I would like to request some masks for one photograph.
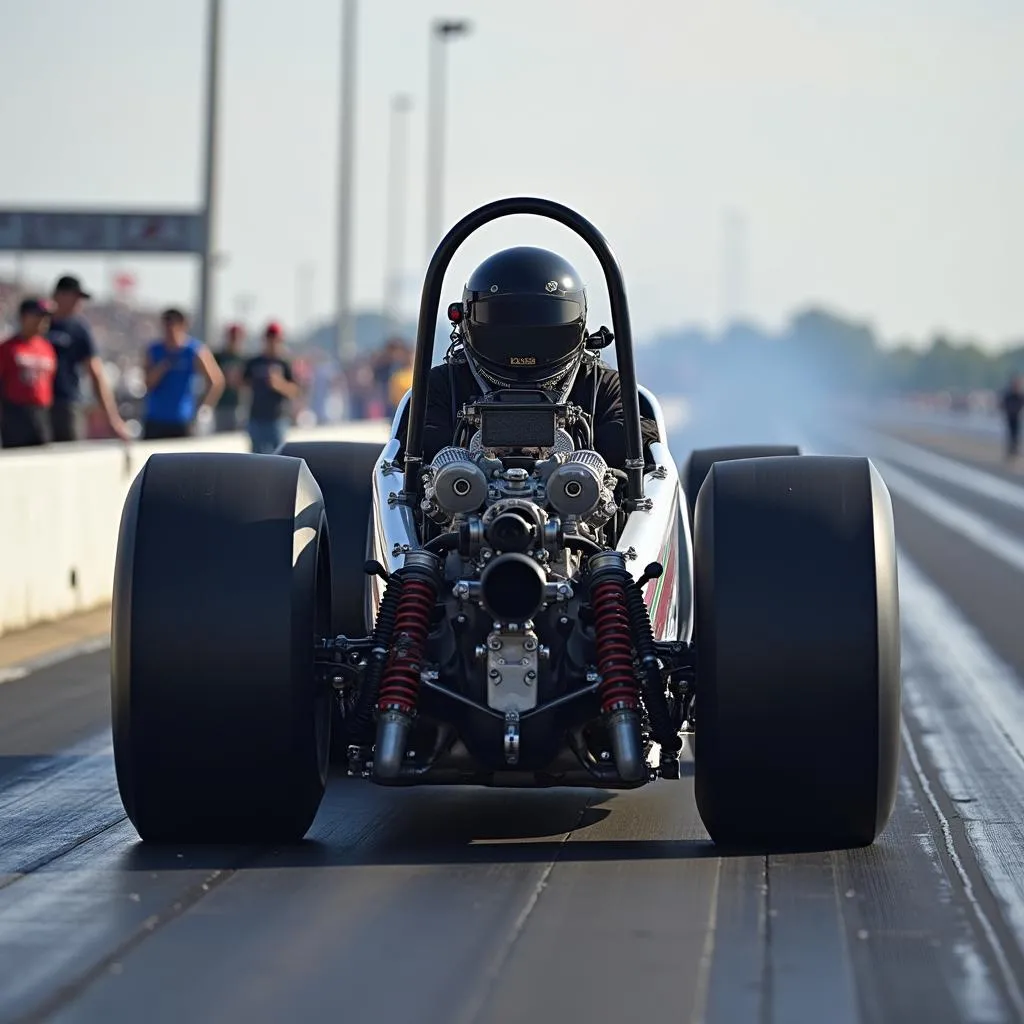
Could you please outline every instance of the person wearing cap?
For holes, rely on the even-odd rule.
[[[285,357],[283,347],[283,332],[280,324],[273,320],[265,329],[263,353],[247,361],[243,378],[251,393],[248,427],[253,452],[259,454],[272,454],[283,443],[288,424],[288,403],[299,395],[301,390],[296,381],[290,361]]]
[[[145,378],[147,390],[144,414],[143,439],[150,440],[188,437],[193,433],[193,424],[200,408],[215,405],[224,389],[224,377],[208,347],[189,334],[187,320],[181,310],[170,308],[162,313],[163,338],[152,343],[147,350],[145,364]],[[202,400],[197,404],[194,384],[198,374],[206,378],[207,388]]]
[[[44,445],[51,439],[50,411],[53,401],[53,388],[57,365],[57,356],[45,333],[50,313],[48,305],[37,298],[26,298],[19,306],[19,333],[0,344],[0,441],[5,449]]]
[[[226,330],[224,347],[215,354],[215,358],[225,378],[225,388],[215,409],[215,428],[217,432],[227,432],[237,430],[239,426],[240,391],[243,380],[245,361],[241,351],[244,340],[244,329],[238,324],[230,324]]]
[[[89,326],[80,315],[81,304],[91,297],[75,276],[65,275],[57,281],[53,294],[53,309],[48,336],[57,356],[57,371],[54,383],[54,399],[50,414],[52,439],[60,443],[79,440],[85,436],[84,417],[82,411],[80,373],[83,365],[90,377],[95,395],[112,432],[124,441],[132,436],[119,413]]]

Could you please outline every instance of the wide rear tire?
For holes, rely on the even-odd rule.
[[[367,582],[364,566],[368,556],[368,532],[372,515],[372,475],[383,446],[375,443],[359,442],[289,442],[280,447],[278,454],[304,460],[322,492],[331,540],[332,596],[332,631],[354,638],[367,635],[365,595]]]
[[[331,542],[332,615],[331,634],[352,637],[366,636],[372,624],[366,622],[366,596],[367,580],[364,568],[368,555],[368,536],[373,513],[372,494],[372,475],[383,445],[363,442],[290,442],[279,448],[279,454],[304,460],[315,478],[323,496]],[[332,702],[332,736],[330,760],[335,765],[347,765],[350,737],[336,700]]]
[[[685,492],[691,532],[694,525],[694,512],[701,487],[714,462],[733,461],[744,459],[800,455],[800,450],[797,446],[773,445],[748,445],[698,449],[693,450],[683,467],[682,481]]]
[[[309,829],[323,796],[327,771],[331,701],[328,683],[318,683],[314,668],[314,639],[328,630],[330,611],[330,552],[322,497],[309,469],[299,460],[274,456],[193,453],[152,455],[129,489],[120,526],[112,608],[112,699],[114,754],[119,789],[127,813],[143,840],[174,842],[298,841]]]
[[[850,847],[871,844],[888,821],[895,800],[900,742],[900,646],[897,572],[891,501],[882,479],[868,459],[801,456],[715,463],[699,494],[695,525],[695,599],[697,650],[695,764],[696,800],[704,825],[716,843],[769,849]]]

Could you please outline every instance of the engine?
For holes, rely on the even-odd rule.
[[[665,693],[643,592],[615,544],[617,475],[594,449],[575,447],[571,433],[547,411],[545,423],[519,408],[515,417],[487,421],[465,443],[443,448],[422,472],[419,511],[427,528],[388,583],[379,609],[365,693],[377,693],[377,731],[372,753],[374,779],[398,783],[420,771],[437,781],[543,773],[555,780],[582,768],[593,777],[634,786],[648,780],[647,750],[654,734],[671,743],[667,725],[646,732],[641,690]]]
[[[538,453],[541,457],[508,456],[480,445],[479,434],[468,447],[444,447],[424,472],[421,512],[438,527],[434,540],[425,546],[438,564],[432,580],[425,574],[404,587],[432,587],[423,591],[423,608],[434,594],[448,604],[447,620],[461,627],[445,642],[446,627],[432,644],[440,673],[462,687],[465,698],[498,714],[489,720],[464,723],[461,733],[480,761],[500,751],[505,766],[519,764],[520,717],[573,689],[587,686],[593,655],[592,629],[582,623],[577,585],[582,559],[606,548],[602,529],[617,512],[614,475],[597,451],[574,450],[568,433],[558,430],[554,445]],[[382,704],[392,695],[398,723],[408,723],[409,701],[404,700],[400,670],[395,670],[396,687],[390,690],[386,673]],[[542,761],[555,753],[538,734],[529,744],[533,759]],[[494,719],[505,724],[503,740],[495,744]],[[426,622],[419,622],[420,646],[426,646]],[[392,762],[401,759],[394,740]]]
[[[615,515],[614,480],[603,458],[593,450],[574,451],[569,437],[563,431],[555,450],[527,465],[507,465],[504,459],[479,447],[442,449],[426,471],[422,512],[445,530],[459,556],[447,574],[455,577],[455,595],[480,607],[492,621],[502,645],[522,629],[529,629],[536,614],[552,602],[564,601],[573,593],[569,582],[579,566],[581,545],[598,545],[603,527]],[[520,693],[531,707],[536,699],[536,688]]]

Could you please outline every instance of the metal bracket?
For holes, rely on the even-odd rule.
[[[538,700],[538,667],[540,643],[536,634],[527,624],[521,629],[508,625],[496,629],[488,635],[486,643],[487,659],[488,706],[500,712],[514,711],[518,714],[536,707]]]
[[[505,714],[505,723],[504,750],[506,763],[510,765],[517,765],[519,758],[520,737],[519,726],[519,711],[509,710]]]
[[[627,511],[650,511],[653,507],[653,499],[646,497],[635,499],[625,499],[622,503],[623,508]]]

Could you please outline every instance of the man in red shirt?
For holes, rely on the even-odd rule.
[[[50,409],[53,403],[53,384],[57,366],[56,352],[45,336],[50,314],[49,306],[37,299],[32,298],[23,300],[19,308],[19,333],[0,344],[0,439],[4,448],[26,447],[47,444],[50,439]]]

